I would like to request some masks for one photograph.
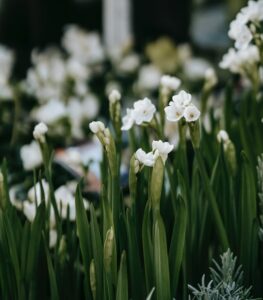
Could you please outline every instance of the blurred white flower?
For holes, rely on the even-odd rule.
[[[68,211],[69,209],[69,220],[71,221],[75,221],[76,217],[75,197],[71,190],[70,189],[67,185],[63,185],[58,188],[55,192],[55,197],[57,205],[60,215],[63,219],[67,219]],[[86,200],[83,200],[83,202],[85,209],[88,209],[88,204]]]
[[[55,229],[50,229],[49,232],[49,248],[54,248],[56,246],[57,240],[57,230]]]
[[[104,51],[101,42],[100,37],[97,33],[93,32],[87,32],[83,29],[75,25],[70,25],[66,27],[64,35],[62,39],[62,44],[68,53],[77,60],[85,64],[96,64],[102,62],[104,58]]]
[[[112,103],[114,103],[120,100],[121,99],[121,95],[119,91],[114,89],[114,90],[111,91],[109,95],[109,101]]]
[[[90,123],[89,126],[90,130],[95,134],[99,133],[100,132],[104,132],[105,130],[105,126],[103,122],[99,121],[94,121]]]
[[[150,99],[146,98],[142,99],[144,100],[139,100],[134,103],[134,108],[131,113],[131,115],[134,121],[137,125],[140,125],[145,122],[150,122],[153,118],[155,111],[156,113],[156,109],[155,107],[152,103]]]
[[[143,150],[141,148],[137,150],[135,154],[135,158],[143,165],[151,167],[153,166],[156,160],[156,155],[152,152],[147,153]]]
[[[239,49],[247,47],[251,41],[253,37],[253,36],[250,30],[246,24],[248,20],[247,16],[246,15],[242,13],[238,13],[235,19],[230,23],[230,27],[228,33],[229,37],[234,40],[235,40],[235,47]]]
[[[259,22],[263,20],[263,1],[261,0],[257,1],[248,1],[248,5],[245,7],[241,9],[241,14],[248,20],[246,21]]]
[[[245,74],[246,72],[251,70],[255,64],[259,62],[260,58],[260,56],[259,51],[257,47],[253,45],[249,45],[247,48],[238,50],[231,48],[228,51],[223,57],[223,58],[219,65],[222,69],[229,69],[231,72],[236,73]]]
[[[48,130],[48,128],[46,124],[42,122],[40,122],[40,123],[36,125],[33,131],[33,135],[35,140],[42,142],[46,141],[45,140],[45,136]]]
[[[152,143],[152,147],[153,151],[158,150],[158,152],[162,159],[164,163],[167,159],[169,153],[173,150],[174,146],[168,143],[169,142],[164,142],[160,140],[158,141],[153,141]]]
[[[132,128],[133,124],[134,124],[134,120],[132,116],[132,111],[134,110],[130,109],[127,109],[126,112],[127,112],[125,116],[122,119],[122,125],[121,130],[126,131]]]
[[[73,78],[74,80],[81,81],[85,80],[86,82],[89,78],[90,74],[88,67],[83,64],[78,60],[72,57],[71,57],[67,60],[66,64],[67,72],[69,77]]]
[[[200,80],[204,78],[205,71],[212,66],[211,65],[206,59],[200,58],[194,57],[196,58],[191,58],[185,61],[184,65],[183,66],[183,71],[186,77],[187,78],[191,80]]]
[[[205,83],[204,87],[206,90],[210,90],[211,89],[217,84],[218,80],[216,73],[214,69],[215,68],[208,68],[205,73]]]
[[[217,139],[219,143],[224,142],[225,142],[229,141],[229,137],[228,133],[224,130],[220,130],[217,135]]]
[[[131,53],[131,54],[124,56],[121,60],[116,62],[115,65],[117,69],[120,73],[133,73],[139,68],[140,60],[139,56],[135,53]]]
[[[41,150],[39,145],[36,141],[32,141],[29,145],[25,145],[21,147],[20,152],[20,156],[22,160],[23,166],[25,170],[32,170],[37,167],[39,167],[42,163],[42,155]]]
[[[28,199],[29,201],[37,204],[38,206],[41,202],[41,197],[42,193],[41,190],[41,186],[42,185],[43,190],[44,194],[44,199],[46,203],[48,201],[49,193],[49,186],[46,180],[42,179],[41,182],[41,185],[40,184],[40,182],[38,182],[32,187],[28,190]]]
[[[99,99],[93,94],[88,94],[83,98],[82,103],[82,116],[83,118],[92,119],[96,117],[98,113],[99,109]]]
[[[0,45],[0,63],[1,67],[0,74],[0,85],[6,85],[8,82],[10,78],[12,70],[14,63],[14,59],[15,57],[14,52],[5,46],[4,45]]]
[[[188,122],[194,122],[198,120],[200,116],[200,112],[197,108],[197,107],[193,105],[190,105],[186,107],[184,111],[184,117],[187,123]]]
[[[23,212],[26,217],[28,220],[28,221],[32,223],[33,222],[36,215],[36,204],[34,203],[32,203],[26,200],[26,201],[23,202]]]
[[[161,73],[158,68],[157,68],[153,65],[144,65],[146,66],[142,66],[139,72],[138,79],[138,88],[141,90],[153,90],[158,88],[160,81],[161,77]]]
[[[165,93],[169,93],[178,89],[181,84],[181,80],[176,77],[167,75],[163,75],[161,78],[161,82],[162,92]]]
[[[67,111],[66,107],[62,101],[56,99],[52,99],[45,104],[32,111],[32,117],[36,120],[40,122],[45,122],[46,124],[50,124],[54,123],[67,115]]]
[[[66,219],[68,210],[69,208],[69,219],[70,221],[74,221],[76,217],[75,201],[75,197],[73,195],[66,186],[60,186],[55,192],[55,197],[58,208],[60,215],[63,219]]]

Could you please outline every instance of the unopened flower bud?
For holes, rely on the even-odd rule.
[[[42,123],[37,124],[34,129],[33,134],[33,135],[35,139],[36,140],[42,143],[46,142],[45,141],[45,134],[47,133],[48,129],[47,125],[45,123],[41,122]]]
[[[105,129],[105,125],[100,121],[94,121],[90,123],[89,126],[90,130],[95,134],[96,134],[101,131],[104,131]]]
[[[94,260],[93,258],[90,264],[90,270],[89,268],[90,274],[90,285],[92,293],[93,299],[96,299],[96,273]]]
[[[121,99],[121,95],[119,91],[117,90],[112,90],[110,94],[109,95],[109,100],[112,104],[120,100]]]
[[[104,246],[104,263],[106,271],[106,272],[110,273],[111,271],[111,266],[113,254],[114,246],[114,231],[112,226],[107,232],[106,235]]]

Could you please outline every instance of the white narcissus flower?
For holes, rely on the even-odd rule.
[[[181,84],[181,80],[176,77],[167,75],[163,75],[161,78],[161,85],[163,89],[164,92],[168,92],[168,93],[172,91],[176,91],[179,87]]]
[[[42,123],[37,124],[34,129],[33,133],[34,139],[38,141],[43,142],[45,141],[45,134],[47,133],[48,129],[47,125],[45,123],[41,122]]]
[[[22,160],[23,166],[25,170],[32,170],[37,167],[38,167],[42,164],[43,160],[42,159],[42,155],[40,147],[38,143],[34,141],[32,141],[31,144],[22,146],[20,150],[20,156]]]
[[[114,103],[120,100],[121,99],[121,95],[119,91],[114,89],[114,90],[111,91],[109,95],[109,101],[112,103]]]
[[[59,211],[62,218],[65,219],[67,218],[67,212],[69,208],[69,219],[70,221],[74,221],[76,217],[75,200],[75,199],[73,195],[69,189],[65,186],[60,186],[55,192],[55,197],[58,208]]]
[[[127,109],[126,112],[127,112],[125,116],[122,119],[122,125],[121,129],[122,131],[126,131],[131,129],[134,123],[134,120],[132,116],[132,109]]]
[[[70,188],[70,185],[63,185],[58,188],[55,192],[55,197],[58,209],[60,215],[63,219],[67,219],[68,209],[69,211],[69,220],[71,221],[75,221],[76,217],[75,197]],[[83,200],[84,208],[88,210],[88,204],[86,200]]]
[[[143,150],[141,148],[137,150],[135,154],[135,158],[143,165],[151,167],[154,165],[157,157],[157,155],[152,152],[147,153]]]
[[[40,204],[42,199],[41,200],[42,195],[41,186],[39,181],[35,186],[31,187],[28,191],[28,199],[30,202],[37,203],[38,206]],[[48,200],[49,192],[49,186],[46,180],[42,179],[44,180],[41,180],[42,188],[43,186],[44,198],[45,202],[49,201]]]
[[[138,79],[138,88],[141,90],[153,90],[158,88],[160,82],[161,74],[158,68],[157,68],[153,65],[144,65],[146,66],[142,66],[139,72]]]
[[[172,99],[174,103],[178,106],[182,106],[184,107],[188,106],[191,102],[192,97],[191,94],[190,94],[183,90],[181,90],[178,94],[173,96]]]
[[[188,122],[194,122],[198,120],[200,116],[200,112],[197,108],[197,107],[193,105],[190,105],[186,107],[184,113],[184,117],[187,123]]]
[[[36,204],[34,203],[32,203],[28,201],[24,201],[23,204],[23,212],[26,217],[28,220],[28,221],[32,223],[33,222],[36,215]]]
[[[205,73],[205,89],[210,89],[212,88],[217,84],[218,80],[215,70],[212,68],[208,68]]]
[[[168,104],[170,105],[164,108],[167,120],[172,122],[176,122],[180,120],[183,117],[184,113],[184,107],[180,105],[178,105],[172,101]]]
[[[155,107],[152,103],[150,99],[146,98],[142,99],[144,100],[139,100],[134,103],[134,108],[131,113],[132,117],[137,125],[140,125],[145,122],[150,122],[153,118],[155,111],[156,113],[156,109]]]
[[[55,229],[51,229],[49,232],[49,248],[54,248],[56,246],[57,240],[57,230]]]
[[[52,99],[43,105],[32,111],[32,117],[36,120],[40,122],[43,122],[47,124],[51,124],[66,116],[67,114],[66,106],[64,105],[62,101],[56,99]]]
[[[224,142],[225,142],[229,141],[229,137],[228,133],[224,130],[220,130],[217,135],[217,139],[219,143]]]
[[[242,74],[244,73],[251,68],[257,63],[260,61],[260,54],[258,48],[254,45],[249,45],[247,48],[236,51],[235,49],[231,48],[228,51],[223,57],[223,58],[219,65],[222,69],[228,69],[233,73],[238,73]]]
[[[174,146],[167,142],[164,142],[160,140],[158,141],[153,141],[152,143],[152,147],[153,151],[158,150],[158,152],[162,159],[164,164],[167,158],[169,153],[173,150]]]
[[[101,132],[105,131],[105,126],[103,122],[99,121],[94,121],[90,123],[89,126],[90,130],[95,134],[99,133],[97,132]]]
[[[189,79],[194,81],[197,80],[202,80],[204,76],[205,70],[212,66],[211,65],[206,59],[195,57],[188,59],[184,62],[183,68],[184,74],[185,72],[185,77]]]

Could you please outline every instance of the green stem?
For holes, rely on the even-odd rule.
[[[206,193],[211,206],[215,221],[216,229],[223,248],[225,250],[229,248],[229,244],[226,231],[222,220],[215,196],[210,183],[208,175],[206,171],[203,159],[199,148],[195,148],[195,152],[199,168],[204,185],[205,193]]]

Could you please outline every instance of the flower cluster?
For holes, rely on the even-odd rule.
[[[36,183],[36,185],[30,188],[27,193],[27,198],[22,201],[16,198],[16,187],[13,187],[10,191],[10,200],[12,204],[18,209],[22,211],[26,218],[31,222],[33,222],[36,216],[37,208],[41,203],[43,199],[47,205],[48,204],[50,191],[48,183],[44,180],[41,180],[41,182]],[[68,183],[57,188],[54,193],[56,203],[60,217],[65,220],[76,221],[76,214],[75,199],[74,194],[76,187],[77,183],[74,181]],[[53,206],[51,206],[50,209],[49,219],[50,235],[55,236],[57,235],[56,228],[56,223],[55,214]],[[86,210],[90,207],[88,203],[84,198],[83,203]],[[51,249],[56,243],[56,239],[51,239],[50,244]],[[44,192],[42,196],[42,191]]]
[[[260,54],[262,46],[262,36],[259,32],[260,24],[263,20],[263,1],[261,0],[259,1],[249,1],[247,6],[241,9],[234,20],[230,24],[230,28],[228,33],[229,37],[235,41],[234,48],[230,48],[228,52],[224,55],[222,60],[219,66],[224,69],[229,69],[232,73],[237,73],[251,77],[251,72],[254,72],[255,66],[260,60]]]
[[[151,100],[147,98],[142,99],[144,100],[139,100],[134,103],[133,108],[134,109],[127,109],[127,115],[122,118],[122,122],[123,124],[121,129],[125,131],[131,129],[134,124],[138,125],[142,125],[144,123],[150,123],[152,120],[156,111],[156,107],[152,104]]]
[[[191,103],[192,95],[182,90],[177,95],[173,96],[172,100],[169,104],[169,106],[165,107],[165,111],[167,120],[173,122],[177,122],[184,118],[186,122],[194,122],[198,120],[200,116],[200,112],[197,108],[196,106]]]
[[[161,157],[164,164],[167,159],[168,155],[173,149],[175,147],[167,142],[160,141],[153,141],[152,144],[152,151],[147,153],[143,150],[141,148],[136,151],[135,156],[135,168],[136,172],[138,172],[140,168],[140,166],[144,166],[153,167],[157,158]]]
[[[88,83],[93,71],[93,63],[102,61],[97,56],[99,53],[98,49],[101,48],[99,37],[94,33],[88,33],[81,29],[75,26],[68,26],[62,39],[66,53],[64,53],[57,48],[50,48],[41,52],[33,50],[31,58],[32,62],[32,67],[28,70],[26,79],[22,85],[26,93],[36,98],[40,105],[32,109],[31,114],[32,119],[38,122],[44,122],[50,125],[54,125],[61,120],[65,120],[70,124],[71,134],[74,138],[79,139],[83,138],[83,126],[84,121],[93,119],[98,114],[99,106],[98,98],[91,92]]]

